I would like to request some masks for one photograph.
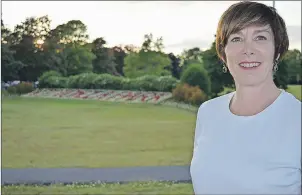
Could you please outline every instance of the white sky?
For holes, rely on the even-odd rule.
[[[80,20],[87,25],[90,40],[100,37],[104,37],[109,46],[124,44],[133,44],[139,47],[142,43],[144,34],[151,33],[156,37],[162,36],[166,52],[173,52],[177,55],[184,50],[194,47],[199,47],[203,49],[208,49],[214,40],[214,36],[219,18],[223,12],[232,4],[237,1],[177,1],[173,2],[169,1],[146,1],[142,2],[136,1],[111,1],[113,2],[106,1],[34,1],[2,1],[2,17],[4,24],[13,29],[15,25],[21,23],[27,17],[48,15],[51,20],[51,28],[74,19]],[[275,5],[279,13],[284,19],[288,28],[290,43],[290,49],[295,48],[301,50],[301,1],[276,1]],[[258,1],[271,6],[273,1]]]

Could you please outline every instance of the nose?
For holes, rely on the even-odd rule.
[[[248,42],[244,42],[243,47],[243,54],[248,55],[253,55],[254,53],[252,43]]]

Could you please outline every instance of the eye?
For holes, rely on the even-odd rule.
[[[237,42],[243,40],[239,37],[233,37],[235,38],[231,39],[231,42]]]
[[[256,40],[267,40],[267,38],[263,36],[258,36],[257,35]]]

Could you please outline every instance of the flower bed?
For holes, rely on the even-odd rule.
[[[93,99],[103,101],[122,102],[145,103],[158,103],[163,101],[172,97],[172,93],[166,92],[159,92],[137,91],[126,91],[114,90],[110,90],[78,89],[35,89],[37,90],[22,96],[29,97],[48,97],[53,98],[76,99]]]

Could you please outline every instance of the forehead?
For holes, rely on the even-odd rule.
[[[260,25],[254,24],[252,25],[251,25],[244,27],[236,32],[234,33],[240,33],[244,32],[249,31],[253,33],[263,32],[267,32],[271,33],[272,31],[271,27],[269,26],[271,25]]]

